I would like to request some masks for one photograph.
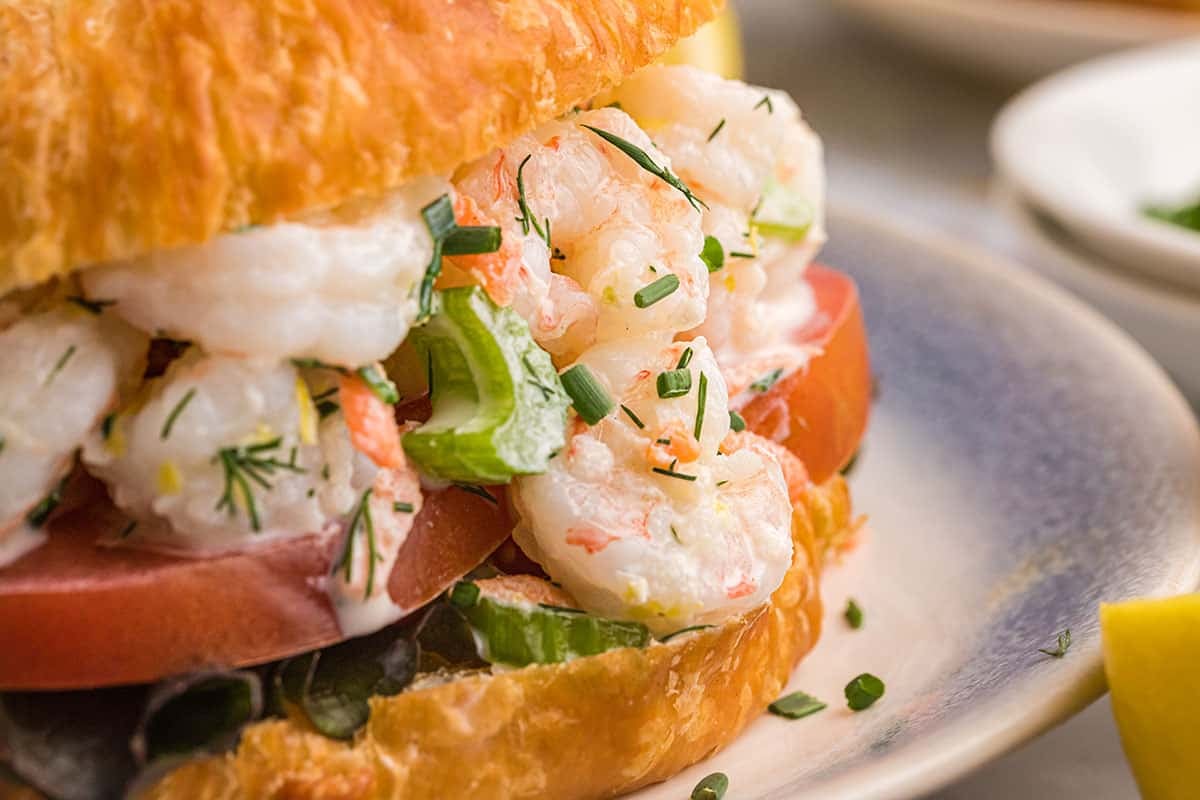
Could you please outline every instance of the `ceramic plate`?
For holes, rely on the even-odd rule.
[[[1048,213],[1099,254],[1131,270],[1200,291],[1200,234],[1147,218],[1141,211],[1149,203],[1177,205],[1196,201],[1200,189],[1200,39],[1105,58],[1061,73],[1023,93],[1002,112],[993,128],[992,149],[999,171],[1026,199]]]
[[[1096,609],[1098,601],[1187,591],[1197,584],[1200,524],[1200,437],[1189,409],[1160,369],[1126,336],[1086,307],[1039,277],[953,244],[892,229],[843,211],[831,217],[832,241],[823,258],[857,278],[864,298],[880,394],[864,450],[852,477],[857,509],[870,515],[869,531],[859,550],[825,576],[826,618],[822,641],[793,677],[790,690],[802,689],[830,703],[827,711],[795,722],[764,715],[732,746],[667,783],[635,795],[640,800],[680,800],[709,771],[727,772],[736,798],[896,798],[916,796],[945,784],[1078,711],[1103,691]],[[868,670],[886,681],[886,694],[873,708],[855,715],[846,708],[841,689],[851,678]],[[865,627],[851,632],[840,616],[848,596],[855,597],[865,612]],[[1074,642],[1064,659],[1053,659],[1037,653],[1070,627]]]
[[[995,196],[1036,251],[1032,261],[1040,272],[1083,298],[1120,325],[1136,339],[1163,365],[1190,400],[1200,408],[1200,362],[1196,357],[1196,343],[1200,341],[1200,293],[1163,285],[1115,267],[1087,250],[1059,225],[1020,199],[1014,190],[1001,188]]]
[[[1025,81],[1040,77],[1068,65],[1117,49],[1200,33],[1200,15],[1087,0],[837,0],[840,4],[868,23],[893,36],[979,72],[1010,80]]]

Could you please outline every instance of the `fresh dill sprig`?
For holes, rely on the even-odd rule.
[[[261,522],[253,489],[252,482],[267,490],[273,489],[273,485],[268,478],[273,477],[277,471],[289,471],[295,473],[303,473],[307,471],[295,463],[296,449],[292,450],[288,461],[282,461],[269,453],[280,447],[282,439],[278,437],[258,444],[221,448],[213,459],[214,463],[220,462],[224,477],[223,491],[216,505],[216,510],[227,510],[230,516],[236,515],[238,495],[248,515],[253,532],[261,532]]]
[[[531,212],[527,198],[523,176],[523,171],[528,161],[532,158],[532,154],[528,154],[520,163],[517,173],[518,203],[522,216],[515,219],[521,224],[523,234],[528,235],[531,227],[546,243],[553,253],[550,231],[550,222],[548,218],[544,218],[545,230],[541,227],[535,215]]]
[[[707,204],[695,195],[685,183],[668,169],[658,164],[642,149],[628,141],[608,131],[584,124],[581,126],[586,128],[617,148],[643,169],[666,183],[682,193],[695,210],[708,209]]]

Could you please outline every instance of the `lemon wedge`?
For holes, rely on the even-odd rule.
[[[742,78],[744,67],[740,29],[736,15],[731,6],[727,6],[713,21],[703,26],[693,35],[682,40],[660,60],[664,64],[689,64],[728,78]]]
[[[1200,790],[1200,675],[1200,594],[1156,600],[1138,600],[1101,606],[1100,615],[1107,680],[1110,688],[1113,709],[1125,752],[1145,800],[1183,800],[1197,797]]]

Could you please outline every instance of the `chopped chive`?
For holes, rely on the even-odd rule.
[[[414,509],[414,504],[407,502],[398,501],[393,503],[393,511],[399,513],[413,513]]]
[[[90,300],[85,297],[76,295],[66,297],[67,301],[95,315],[101,314],[105,308],[116,304],[116,300]]]
[[[689,633],[712,628],[716,626],[709,624],[700,624],[686,627],[668,634],[660,639],[660,643],[665,643],[675,638],[683,635]]]
[[[125,539],[129,537],[136,528],[138,524],[138,520],[131,520],[120,532],[117,536],[121,539]]]
[[[707,138],[706,142],[711,142],[720,132],[724,128],[726,124],[726,119],[722,118],[717,125],[712,131]]]
[[[777,368],[760,377],[750,385],[750,389],[756,392],[763,393],[769,391],[781,377],[783,372],[782,368]]]
[[[669,477],[692,482],[697,481],[697,476],[678,472],[673,469],[677,461],[673,461],[671,467],[666,469],[657,467],[652,468],[652,472]]]
[[[560,379],[578,415],[590,425],[595,425],[612,411],[615,405],[613,399],[584,364],[577,364],[561,374]]]
[[[307,498],[311,498],[315,496],[315,488],[310,487],[306,492],[306,496]]]
[[[323,479],[328,480],[330,477],[330,468],[328,462],[322,466],[321,475]]]
[[[760,101],[753,107],[756,110],[765,105],[768,111],[768,113],[773,114],[773,105],[769,95],[764,95]]]
[[[160,440],[167,440],[177,419],[193,398],[197,390],[194,387],[189,389],[168,415],[160,432]]]
[[[722,487],[728,484],[729,480],[726,479],[724,480],[717,481],[715,485],[718,487]]]
[[[376,564],[381,558],[378,554],[375,537],[375,531],[369,502],[372,489],[368,488],[364,493],[361,503],[362,515],[367,536],[368,550],[368,573],[367,580],[364,590],[364,599],[368,599],[372,596],[375,582]]]
[[[620,407],[623,411],[639,429],[644,429],[645,425],[641,419],[627,406],[622,404]]]
[[[418,321],[424,321],[430,316],[432,309],[432,296],[434,284],[441,271],[442,251],[444,240],[452,233],[456,226],[453,208],[449,195],[445,194],[422,208],[421,214],[433,241],[432,255],[419,287],[418,298]]]
[[[329,416],[339,411],[340,407],[337,403],[330,400],[324,400],[317,403],[315,407],[318,413],[319,419],[323,420]]]
[[[678,361],[676,369],[682,369],[687,367],[690,363],[694,354],[691,347],[687,347],[681,354],[679,361]]]
[[[499,506],[499,501],[493,495],[481,486],[459,482],[455,482],[451,485],[458,489],[481,498],[494,505]]]
[[[77,350],[76,345],[71,344],[59,358],[53,368],[44,381],[43,385],[48,385],[54,378],[65,366]]]
[[[6,444],[6,437],[0,434],[0,454],[2,454],[5,448]]]
[[[707,204],[694,195],[688,186],[668,169],[659,165],[642,149],[622,138],[608,131],[584,124],[583,126],[620,150],[643,169],[662,180],[682,193],[695,210],[708,209]]]
[[[634,303],[637,308],[644,309],[658,302],[676,291],[680,284],[679,278],[673,274],[668,274],[639,289],[634,296]]]
[[[375,364],[359,367],[356,371],[357,375],[363,380],[380,401],[388,405],[394,405],[399,402],[401,398],[395,385]]]
[[[729,411],[730,429],[734,432],[741,432],[745,430],[746,426],[744,418],[736,411]]]
[[[523,234],[528,235],[531,227],[546,243],[551,248],[551,243],[547,219],[547,229],[543,230],[530,209],[527,199],[523,177],[523,171],[528,161],[532,158],[532,154],[527,154],[520,164],[517,173],[518,204],[522,214],[517,220],[521,225]]]
[[[668,527],[674,540],[678,543],[683,544],[673,523]]]
[[[861,608],[853,598],[849,598],[844,612],[844,616],[849,626],[853,629],[859,629],[863,626],[864,616]]]
[[[794,720],[803,718],[819,712],[827,708],[826,703],[801,691],[797,691],[779,698],[768,706],[768,711],[772,714]]]
[[[728,255],[734,258],[753,259],[757,256],[753,253],[740,251],[730,251]]]
[[[60,480],[56,486],[26,515],[26,522],[32,528],[41,528],[62,501],[62,494],[69,476]]]
[[[698,443],[700,441],[706,406],[708,381],[706,373],[701,370],[699,379],[697,412],[694,430],[694,436]]]
[[[253,531],[258,533],[261,529],[261,522],[251,481],[268,491],[273,487],[267,478],[273,476],[277,470],[286,470],[295,473],[305,473],[305,469],[296,465],[294,461],[284,462],[273,456],[262,455],[281,446],[282,438],[278,438],[252,445],[221,448],[211,461],[222,465],[224,481],[222,493],[215,507],[216,510],[227,510],[230,516],[235,515],[239,496],[245,509]]]
[[[852,710],[857,712],[868,708],[884,695],[885,689],[883,681],[870,673],[862,673],[845,686],[844,691],[848,706]]]
[[[448,234],[443,243],[443,255],[449,256],[482,254],[495,252],[499,250],[502,242],[501,229],[497,226],[458,226]]]
[[[727,792],[729,784],[728,778],[725,774],[718,772],[707,776],[698,783],[691,793],[690,800],[722,800]]]
[[[679,397],[687,395],[690,391],[692,383],[692,378],[690,370],[684,369],[675,369],[659,373],[656,380],[657,393],[660,398],[666,399]]]
[[[100,428],[103,440],[107,441],[111,437],[112,429],[116,419],[116,413],[110,413],[103,418]]]
[[[1053,658],[1063,658],[1071,645],[1071,632],[1069,628],[1057,634],[1057,647],[1053,650],[1039,648],[1038,652]]]
[[[710,273],[718,271],[723,267],[725,259],[725,254],[723,246],[719,240],[715,237],[710,235],[706,235],[700,257],[705,264]]]
[[[668,446],[672,443],[670,438],[660,438],[655,440],[657,444],[659,444]]]

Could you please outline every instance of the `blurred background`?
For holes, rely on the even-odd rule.
[[[1127,3],[1096,0],[734,0],[745,42],[745,71],[748,81],[789,90],[826,144],[830,205],[851,209],[878,221],[990,251],[1019,267],[1041,272],[1105,309],[1159,357],[1196,405],[1200,363],[1194,356],[1200,322],[1200,292],[1113,260],[1103,246],[1086,247],[1069,237],[1053,214],[996,174],[991,145],[993,124],[1001,110],[1033,82],[1068,65],[1118,50],[1200,35],[1200,5],[1171,10],[1168,3]],[[1073,720],[935,797],[941,800],[1060,797],[1105,800],[1137,796],[1105,698]],[[1200,268],[1200,256],[1188,263],[1188,245],[1200,254],[1200,235],[1182,229],[1177,241],[1166,241],[1184,248],[1181,269]],[[1132,201],[1127,222],[1165,240],[1177,233],[1145,221]],[[1134,119],[1121,143],[1128,145],[1156,124],[1154,119]],[[1173,170],[1168,158],[1166,173],[1195,170],[1193,191],[1200,197],[1200,162]],[[1015,149],[1039,150],[1037,130]],[[1199,151],[1200,128],[1192,128],[1183,139]],[[1199,87],[1191,103],[1200,112]]]

